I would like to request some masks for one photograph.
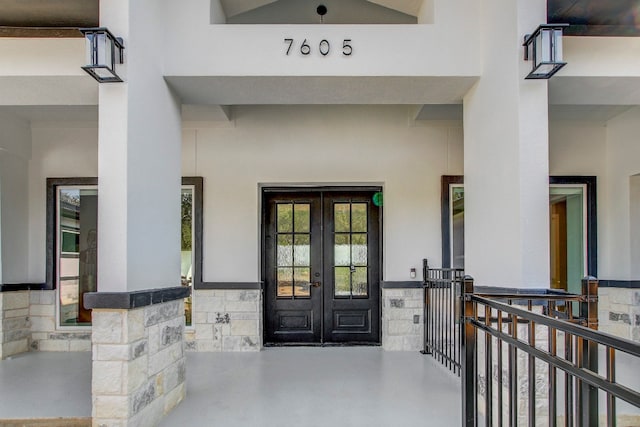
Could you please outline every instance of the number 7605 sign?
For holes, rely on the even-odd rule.
[[[286,48],[285,55],[289,56],[298,53],[304,56],[307,56],[318,52],[322,56],[328,56],[331,52],[333,48],[331,44],[328,40],[324,39],[317,43],[304,39],[301,43],[296,41],[292,38],[285,38],[284,41]],[[342,45],[337,45],[337,50],[344,56],[350,56],[353,54],[352,39],[342,39]]]

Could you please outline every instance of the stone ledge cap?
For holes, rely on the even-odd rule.
[[[128,292],[97,292],[85,293],[83,301],[85,307],[89,309],[133,309],[151,305],[163,303],[188,297],[191,293],[191,287],[175,287],[154,289]]]

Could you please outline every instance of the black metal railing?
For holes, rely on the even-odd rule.
[[[464,276],[462,291],[463,308],[461,365],[462,369],[462,418],[464,426],[523,425],[534,426],[541,423],[552,426],[596,426],[600,424],[599,403],[604,411],[602,422],[609,426],[616,426],[618,416],[617,403],[624,400],[627,409],[640,415],[640,397],[637,370],[629,367],[640,366],[640,344],[597,331],[598,283],[594,278],[583,279],[581,296],[553,291],[518,293],[500,293],[474,288],[473,278]],[[616,371],[619,367],[630,370],[629,378],[617,378]],[[598,365],[599,353],[605,356],[604,364]],[[615,363],[618,358],[627,359],[620,363]]]
[[[428,267],[428,261],[424,258],[423,263],[424,309],[424,338],[423,353],[432,355],[437,360],[454,372],[460,375],[461,361],[460,357],[461,345],[460,315],[461,311],[460,299],[464,269],[450,269],[444,268],[436,269]]]

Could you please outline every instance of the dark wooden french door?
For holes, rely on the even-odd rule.
[[[380,342],[379,330],[380,230],[380,208],[373,203],[374,194],[381,190],[373,188],[352,190],[331,188],[306,190],[282,189],[263,189],[263,278],[265,285],[265,344],[327,344],[348,343],[374,344]]]

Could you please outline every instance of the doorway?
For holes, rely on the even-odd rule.
[[[377,202],[381,188],[313,188],[309,189],[263,188],[262,254],[265,291],[265,345],[303,344],[312,345],[351,344],[380,344],[380,305],[380,252],[381,208]]]

